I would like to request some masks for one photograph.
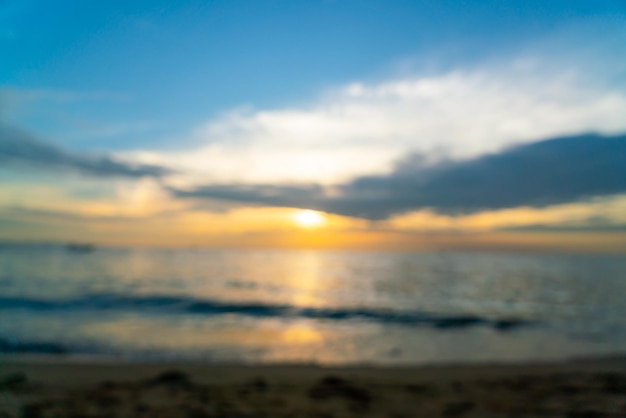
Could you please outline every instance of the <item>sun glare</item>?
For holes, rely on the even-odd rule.
[[[322,226],[326,221],[324,215],[319,212],[311,210],[301,210],[296,212],[295,212],[292,218],[299,226],[307,228],[314,228]]]

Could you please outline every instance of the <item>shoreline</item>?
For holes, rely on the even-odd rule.
[[[626,415],[626,355],[547,362],[519,363],[442,364],[407,366],[380,366],[374,365],[328,366],[301,364],[227,364],[175,361],[139,363],[98,359],[63,359],[46,356],[5,355],[0,357],[0,410],[9,416],[46,417],[50,416],[121,417],[152,416],[181,417],[349,417],[465,416],[469,417],[526,416],[622,416]]]
[[[152,360],[138,361],[119,358],[92,356],[69,356],[16,354],[0,355],[0,380],[4,375],[24,373],[36,380],[50,381],[58,375],[70,373],[73,377],[80,377],[81,382],[96,383],[104,379],[141,380],[168,370],[179,370],[206,383],[223,383],[223,380],[213,382],[213,377],[230,375],[233,380],[251,378],[259,374],[273,375],[283,379],[314,379],[330,373],[352,375],[356,377],[374,379],[388,377],[396,379],[439,379],[493,376],[497,377],[512,374],[537,374],[568,372],[592,373],[613,372],[626,374],[626,354],[607,356],[577,357],[554,361],[506,362],[467,362],[420,364],[383,364],[367,363],[343,365],[306,363],[251,363],[217,362],[190,360]],[[75,382],[71,379],[64,379],[65,384],[70,386]]]

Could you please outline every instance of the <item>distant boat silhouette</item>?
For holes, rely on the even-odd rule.
[[[69,243],[65,246],[68,251],[80,253],[87,253],[91,252],[95,250],[95,246],[93,244],[85,243]]]

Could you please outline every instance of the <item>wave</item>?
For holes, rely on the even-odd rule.
[[[287,305],[277,305],[254,303],[236,303],[217,300],[170,296],[125,296],[110,294],[98,294],[64,300],[52,300],[11,297],[0,297],[0,310],[17,309],[35,311],[74,311],[78,310],[147,311],[163,314],[174,313],[184,313],[210,316],[232,314],[264,318],[302,318],[337,321],[360,320],[409,326],[429,326],[440,329],[450,329],[481,325],[490,326],[497,330],[505,331],[535,322],[517,318],[493,319],[476,315],[458,314],[439,314],[417,311],[405,311],[365,308],[331,308],[299,307]]]
[[[0,338],[0,353],[24,353],[47,354],[66,354],[71,351],[65,346],[61,344],[51,342],[33,341],[16,341],[4,338]]]

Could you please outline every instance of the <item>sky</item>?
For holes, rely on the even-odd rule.
[[[484,1],[263,0],[259,1],[112,1],[107,2],[0,0],[0,210],[0,240],[15,242],[91,242],[103,245],[318,248],[511,250],[626,253],[626,59],[626,2],[622,0]]]

